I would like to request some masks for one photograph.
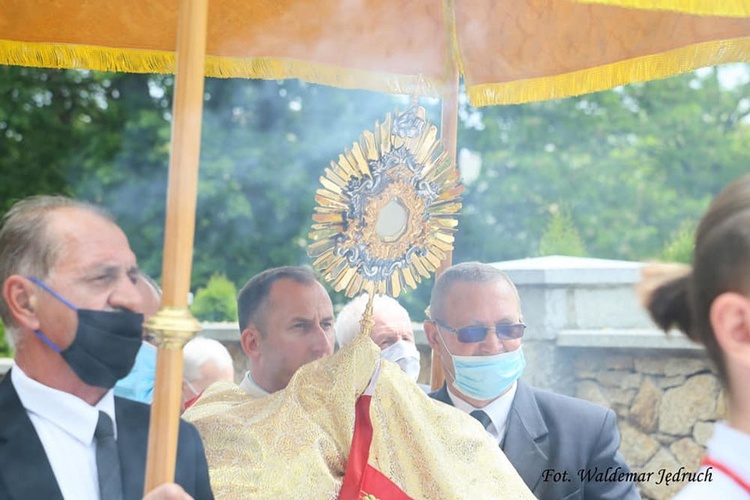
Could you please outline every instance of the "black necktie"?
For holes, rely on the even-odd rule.
[[[483,425],[485,429],[489,429],[488,428],[492,422],[489,416],[482,410],[475,410],[470,413],[470,415],[479,421]]]
[[[106,413],[99,411],[99,417],[95,431],[96,443],[96,459],[99,483],[100,500],[120,500],[123,498],[121,473],[117,445],[114,436],[112,420]]]

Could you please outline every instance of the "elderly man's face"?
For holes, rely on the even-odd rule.
[[[243,347],[250,358],[252,378],[264,389],[269,392],[274,392],[285,388],[293,375],[302,365],[332,354],[334,342],[333,323],[334,319],[332,302],[325,289],[318,283],[300,283],[291,279],[281,279],[272,284],[267,304],[258,325],[250,326],[264,335],[254,335],[255,341],[254,345],[246,346],[243,338]]]
[[[141,313],[143,298],[136,286],[138,272],[136,259],[123,232],[113,223],[87,211],[75,208],[63,208],[50,214],[48,230],[52,238],[61,245],[61,253],[47,280],[47,285],[78,308],[96,310],[114,310],[123,309]],[[48,293],[39,293],[39,328],[54,342],[64,350],[73,342],[77,326],[77,317],[75,312]]]
[[[459,281],[452,285],[445,298],[443,311],[433,311],[433,318],[454,329],[478,325],[490,327],[500,323],[517,323],[521,321],[520,305],[515,293],[507,283],[501,281],[493,283],[472,283]],[[494,331],[490,331],[482,341],[469,343],[459,342],[456,334],[439,326],[435,322],[427,321],[425,325],[425,332],[432,348],[438,352],[451,381],[455,379],[455,375],[451,355],[472,356],[487,356],[517,350],[521,344],[521,339],[509,340],[500,340]]]
[[[411,323],[408,317],[398,311],[392,311],[387,309],[381,310],[376,309],[374,313],[374,324],[370,336],[374,343],[383,350],[401,340],[414,344],[414,335]]]
[[[200,394],[212,384],[219,381],[227,381],[232,382],[234,379],[234,371],[232,366],[226,366],[221,368],[212,361],[206,361],[200,368],[200,375],[197,379],[191,380],[183,380],[183,394],[182,401],[184,403],[194,398]]]

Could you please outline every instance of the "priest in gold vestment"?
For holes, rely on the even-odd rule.
[[[373,432],[368,464],[382,473],[412,498],[419,499],[534,499],[532,495],[501,451],[478,422],[467,414],[432,400],[393,363],[382,360],[379,349],[367,335],[360,334],[357,339],[334,355],[300,367],[285,389],[260,399],[252,398],[236,385],[222,382],[211,386],[183,416],[198,428],[204,441],[213,490],[217,498],[300,499],[337,499],[347,465],[355,421],[355,403],[370,383],[374,373],[380,371],[374,386],[370,410]]]

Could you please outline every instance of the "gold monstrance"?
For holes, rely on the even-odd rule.
[[[415,105],[403,113],[388,114],[382,124],[376,122],[374,132],[365,131],[350,149],[346,149],[320,179],[323,186],[316,192],[316,202],[309,254],[315,259],[313,264],[325,280],[331,282],[336,291],[345,291],[346,296],[352,297],[363,291],[368,292],[369,300],[362,322],[362,334],[369,334],[372,324],[372,301],[375,293],[396,297],[407,287],[414,288],[438,268],[452,249],[457,222],[457,214],[461,207],[460,195],[463,190],[453,160],[437,138],[437,128],[425,120],[425,109]]]

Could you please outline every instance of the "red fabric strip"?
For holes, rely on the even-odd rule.
[[[719,462],[709,457],[705,457],[702,461],[701,464],[706,466],[710,466],[715,468],[734,481],[743,489],[750,495],[750,484],[742,478],[730,468],[721,462]]]

